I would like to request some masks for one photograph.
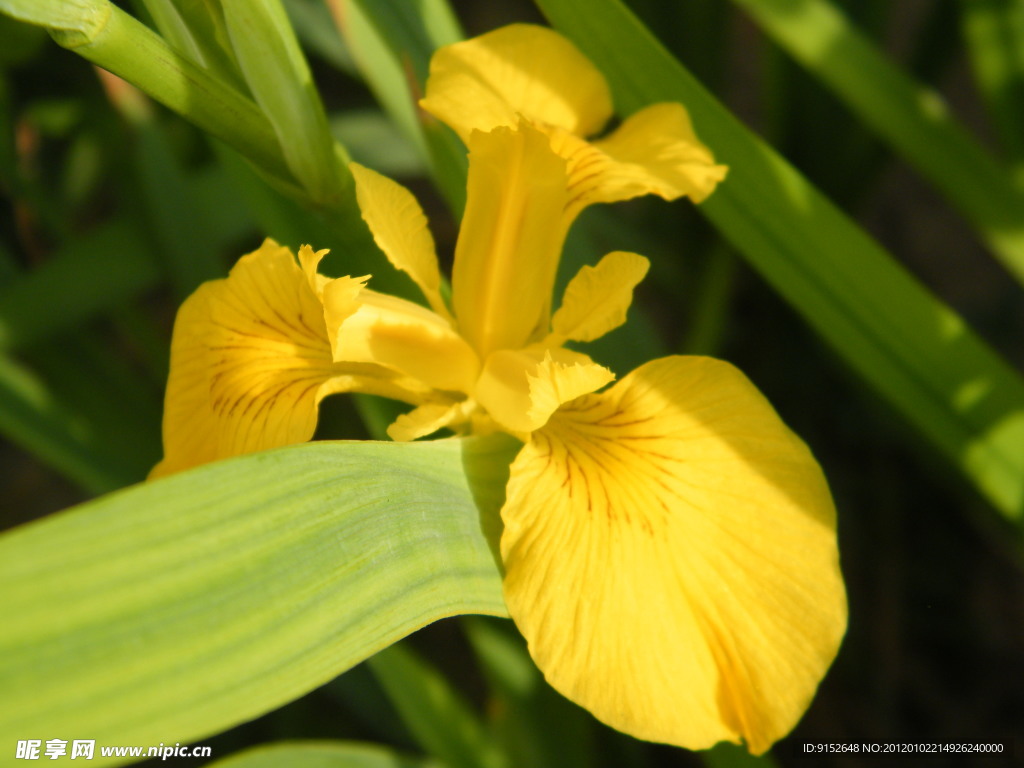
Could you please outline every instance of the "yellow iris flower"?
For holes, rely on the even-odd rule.
[[[370,290],[364,277],[329,279],[316,272],[322,254],[304,246],[296,256],[270,240],[238,262],[227,279],[205,284],[182,305],[175,327],[164,424],[165,458],[153,471],[158,476],[224,457],[307,440],[313,436],[320,399],[346,390],[379,394],[415,405],[388,429],[394,440],[416,439],[446,427],[460,433],[508,432],[523,441],[506,488],[501,549],[507,607],[549,683],[603,721],[635,737],[700,749],[728,739],[760,754],[795,725],[836,653],[846,625],[846,603],[836,544],[834,507],[815,458],[744,375],[727,363],[701,357],[668,357],[645,364],[611,386],[612,372],[564,344],[594,340],[621,324],[648,262],[636,254],[613,252],[571,280],[556,312],[550,302],[565,232],[584,205],[646,194],[704,199],[726,172],[696,138],[681,105],[655,105],[629,118],[604,140],[586,141],[612,114],[605,80],[569,42],[549,30],[519,24],[437,52],[422,105],[457,130],[470,148],[467,204],[456,247],[450,306],[445,302],[432,238],[420,206],[406,188],[353,163],[359,205],[381,251],[418,284],[430,308]]]

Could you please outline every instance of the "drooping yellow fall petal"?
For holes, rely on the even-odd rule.
[[[606,368],[593,362],[585,355],[564,349],[548,349],[535,348],[523,350],[501,350],[490,355],[487,359],[474,393],[475,398],[501,427],[515,434],[529,433],[543,426],[559,406],[582,395],[599,389],[614,380],[614,374]]]
[[[507,604],[540,669],[555,688],[611,726],[640,738],[702,750],[721,740],[745,740],[753,753],[761,753],[796,725],[836,653],[846,625],[846,601],[838,560],[834,509],[821,470],[804,444],[787,429],[760,393],[732,365],[709,359],[672,357],[645,364],[604,393],[587,395],[563,407],[530,440],[513,463],[503,515],[505,527],[501,543]]]
[[[344,320],[335,333],[334,360],[341,362],[375,363],[414,378],[434,389],[470,392],[480,368],[479,359],[472,349],[444,318],[413,302],[365,289],[360,295],[359,308]]]
[[[396,268],[407,273],[419,287],[433,310],[444,317],[448,317],[448,311],[440,292],[441,281],[435,246],[425,215],[415,198],[406,188],[379,173],[355,163],[350,163],[349,167],[355,179],[357,199],[361,212],[377,244]]]
[[[547,334],[551,296],[561,251],[569,222],[564,213],[567,200],[565,161],[553,154],[546,136],[524,123],[516,130],[502,127],[486,133],[477,131],[469,138],[470,162],[467,189],[467,203],[455,251],[453,270],[453,305],[460,332],[483,358],[494,350],[521,348]]]
[[[358,390],[418,403],[429,395],[427,388],[378,365],[336,364],[332,359],[323,310],[306,273],[290,250],[268,239],[258,250],[241,258],[227,278],[203,284],[181,307],[175,325],[163,423],[164,457],[150,475],[161,476],[214,460],[308,440],[315,430],[318,403],[329,393]]]
[[[604,77],[572,43],[551,29],[527,24],[514,24],[438,50],[431,59],[425,97],[420,101],[422,107],[455,130],[467,144],[473,129],[488,131],[499,126],[515,126],[521,116],[540,125],[558,127],[583,137],[598,132],[612,115],[611,96]]]
[[[586,342],[599,338],[625,322],[628,309],[632,302],[634,288],[645,277],[650,263],[645,257],[632,253],[619,251],[606,254],[595,267],[584,266],[572,279],[566,288],[561,305],[552,318],[552,338],[560,344],[567,340]]]

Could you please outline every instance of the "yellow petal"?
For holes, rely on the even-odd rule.
[[[426,403],[405,414],[401,414],[387,429],[388,436],[393,440],[399,442],[410,441],[431,434],[456,422],[465,418],[464,409],[464,401],[449,404],[443,403]]]
[[[415,198],[405,187],[378,173],[355,163],[350,163],[349,167],[355,179],[357,198],[361,212],[377,244],[396,268],[406,272],[418,286],[435,312],[447,317],[448,312],[440,293],[441,281],[435,246],[425,215]]]
[[[552,131],[551,140],[554,151],[567,159],[570,181],[571,208],[574,215],[590,204],[616,202],[651,193],[670,201],[685,195],[697,203],[706,199],[726,174],[728,168],[716,164],[710,151],[697,139],[685,108],[676,102],[651,105],[632,115],[607,138],[589,144],[565,131]]]
[[[334,360],[364,363],[376,363],[418,380],[432,388],[469,393],[480,369],[477,356],[461,336],[453,330],[449,322],[422,306],[396,297],[365,290],[360,295],[359,308],[341,324],[336,336]]]
[[[593,362],[584,355],[563,349],[546,350],[531,349],[527,350],[502,350],[491,354],[488,358],[476,386],[475,398],[502,428],[516,435],[531,432],[543,426],[560,405],[604,386],[615,378],[608,369]]]
[[[554,154],[545,135],[524,124],[519,129],[499,128],[489,133],[475,132],[471,138],[467,203],[456,248],[453,272],[453,304],[459,329],[482,357],[497,349],[518,349],[547,333],[552,289],[568,223],[564,210],[567,199],[565,162]]]
[[[298,259],[310,287],[318,298],[322,297],[324,287],[330,279],[318,273],[318,265],[329,252],[328,248],[316,252],[308,245],[302,245],[299,250]]]
[[[163,476],[219,459],[218,437],[213,422],[215,417],[211,407],[210,388],[212,358],[204,334],[212,323],[210,303],[216,301],[223,288],[223,280],[203,284],[184,302],[177,313],[172,341],[170,372],[165,398],[162,429],[164,457],[149,474],[151,478]]]
[[[505,593],[510,613],[527,640],[534,659],[555,688],[609,725],[640,738],[698,749],[743,738],[757,754],[794,728],[836,653],[846,625],[846,601],[838,560],[834,510],[823,474],[805,445],[785,427],[762,395],[731,365],[705,358],[673,356],[644,365],[604,393],[583,397],[561,408],[525,445],[510,470],[501,549],[506,569]]]
[[[646,274],[649,267],[649,261],[641,255],[625,252],[613,252],[608,254],[594,267],[584,266],[570,282],[566,288],[561,306],[552,318],[552,331],[559,344],[567,340],[586,342],[599,338],[625,322],[628,308],[632,302],[633,290]]]
[[[345,359],[339,353],[339,333],[343,323],[361,307],[365,299],[373,293],[365,290],[369,275],[359,278],[345,277],[330,280],[325,278],[319,292],[329,345],[335,360]]]
[[[559,127],[583,137],[598,132],[612,115],[611,96],[603,76],[567,39],[550,29],[526,24],[515,24],[439,49],[432,58],[422,107],[455,130],[467,144],[473,129],[488,131],[499,126],[516,126],[520,115],[539,124]]]
[[[358,390],[418,403],[428,395],[426,389],[378,366],[333,363],[322,309],[306,274],[290,251],[268,239],[258,250],[240,259],[227,278],[204,284],[184,303],[177,316],[172,342],[171,363],[163,420],[164,458],[150,476],[161,476],[226,457],[307,441],[315,430],[318,402],[329,393]]]

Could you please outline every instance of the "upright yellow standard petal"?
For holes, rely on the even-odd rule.
[[[449,315],[440,293],[441,281],[435,246],[425,215],[415,198],[406,188],[382,175],[356,163],[349,164],[356,182],[357,200],[363,217],[370,229],[377,244],[396,268],[406,272],[419,287],[433,310],[445,317]]]
[[[493,350],[521,348],[547,334],[550,312],[550,300],[568,221],[564,213],[567,200],[565,161],[553,154],[546,136],[524,123],[519,129],[499,128],[487,133],[475,132],[469,140],[470,158],[466,207],[455,252],[453,271],[453,303],[459,330],[483,358]]]
[[[584,266],[570,282],[566,288],[561,306],[552,318],[552,338],[560,344],[567,340],[586,342],[599,338],[625,322],[628,309],[632,302],[633,290],[645,276],[649,267],[649,261],[643,256],[626,252],[613,252],[608,254],[594,267]]]
[[[581,136],[597,133],[612,115],[611,95],[603,76],[570,41],[552,30],[535,25],[513,24],[463,42],[441,48],[432,56],[425,97],[420,103],[422,107],[455,130],[467,144],[473,129],[487,131],[499,126],[515,126],[521,116],[537,124],[561,128]]]
[[[753,753],[761,753],[796,725],[836,653],[846,627],[846,602],[837,553],[834,510],[822,472],[808,450],[784,425],[753,385],[731,365],[709,359],[672,357],[645,364],[604,393],[585,396],[561,408],[522,450],[511,468],[501,549],[506,569],[505,592],[510,613],[528,641],[532,656],[554,687],[610,725],[640,738],[702,750],[721,740],[745,740]]]
[[[426,398],[426,388],[378,365],[333,363],[323,312],[308,274],[288,249],[268,240],[256,251],[240,259],[227,278],[204,284],[182,305],[175,323],[163,425],[164,457],[151,476],[161,476],[226,457],[304,441],[311,438],[316,426],[318,404],[323,397],[334,392],[357,390],[418,402]]]

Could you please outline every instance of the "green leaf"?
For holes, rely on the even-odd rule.
[[[388,748],[376,745],[345,742],[317,741],[296,741],[275,743],[250,749],[211,764],[209,768],[443,768],[439,763],[403,756]]]
[[[827,0],[733,0],[745,9],[768,34],[841,98],[856,115],[920,171],[965,216],[1008,270],[1024,283],[1024,194],[1004,171],[952,116],[937,93],[922,87],[891,62]]]
[[[304,694],[414,630],[443,617],[468,612],[505,616],[499,567],[485,533],[503,492],[513,441],[469,439],[414,443],[314,443],[245,456],[127,489],[0,536],[0,615],[5,616],[0,645],[0,743],[8,744],[31,733],[86,734],[101,744],[187,743],[258,716]]]
[[[113,7],[108,0],[0,0],[0,12],[22,21],[45,27],[79,33],[85,36],[92,36],[105,25]]]
[[[962,23],[975,78],[1012,165],[1012,170],[1018,185],[1024,188],[1024,2],[1020,0],[961,0]]]
[[[465,203],[466,149],[452,131],[429,116],[425,117],[415,102],[423,93],[430,58],[436,48],[461,40],[461,32],[443,0],[412,4],[399,4],[392,0],[350,0],[343,2],[344,8],[342,30],[360,70],[379,101],[399,127],[410,137],[431,165],[433,176],[453,211],[460,215]]]
[[[500,768],[509,764],[506,756],[502,754],[472,710],[441,673],[403,645],[393,645],[369,659],[368,664],[407,726],[422,748],[451,768]]]
[[[205,0],[142,0],[158,31],[169,44],[197,64],[244,92],[245,84],[232,55],[222,11],[218,4],[210,3]]]
[[[292,24],[299,39],[306,49],[322,58],[336,68],[351,75],[356,76],[356,66],[347,47],[342,39],[331,15],[331,11],[322,0],[285,0],[285,7]]]
[[[618,0],[536,0],[553,24],[573,39],[609,78],[618,106],[625,115],[655,101],[680,101],[690,110],[698,135],[707,141],[719,159],[730,166],[730,176],[700,209],[733,245],[874,388],[925,435],[1006,517],[1020,523],[1024,517],[1024,387],[1021,377],[985,345],[957,315],[925,289],[864,232],[837,209],[782,158],[752,134],[674,60]]]
[[[286,13],[278,0],[220,0],[231,43],[250,90],[274,128],[282,152],[293,175],[309,192],[312,199],[327,208],[338,206],[343,199],[354,196],[354,188],[345,168],[348,158],[343,151],[337,154],[320,98],[309,69]]]
[[[200,128],[230,144],[268,173],[277,176],[284,182],[290,179],[290,173],[282,155],[272,126],[254,102],[171,47],[157,34],[117,7],[112,6],[101,27],[89,29],[87,34],[69,33],[58,28],[48,27],[56,42],[135,85],[153,98],[181,115]]]

